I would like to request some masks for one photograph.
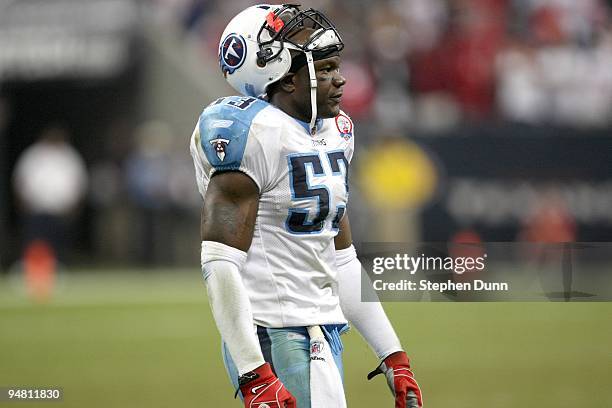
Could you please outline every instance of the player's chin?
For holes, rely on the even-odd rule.
[[[337,116],[340,112],[340,103],[335,101],[331,99],[323,111],[320,116],[327,118],[332,118]]]

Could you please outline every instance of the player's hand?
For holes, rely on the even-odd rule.
[[[239,380],[239,386],[244,399],[245,408],[296,408],[296,400],[286,388],[282,382],[275,376],[270,367],[269,363],[265,363],[254,370],[241,376]]]
[[[375,370],[368,374],[368,380],[379,374],[385,374],[389,386],[395,398],[395,408],[418,408],[423,407],[421,391],[410,368],[409,360],[405,352],[401,351],[392,354],[385,358],[381,364]]]

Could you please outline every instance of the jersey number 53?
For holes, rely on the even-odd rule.
[[[286,227],[289,232],[296,234],[307,234],[320,233],[325,225],[325,221],[330,214],[330,193],[326,185],[311,185],[306,167],[311,167],[313,177],[322,177],[326,176],[319,154],[313,153],[307,154],[296,154],[288,156],[290,183],[293,200],[308,199],[317,199],[318,205],[314,216],[310,215],[311,210],[300,208],[290,208],[286,223]],[[329,162],[332,176],[344,177],[346,190],[348,194],[348,169],[349,165],[343,151],[326,152],[325,157]],[[332,228],[337,229],[338,225],[344,214],[345,206],[336,206],[335,215],[332,221]]]

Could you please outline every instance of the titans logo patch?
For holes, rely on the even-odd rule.
[[[218,158],[223,162],[226,155],[226,149],[227,145],[231,142],[227,139],[217,138],[218,139],[214,139],[209,142],[215,149]]]

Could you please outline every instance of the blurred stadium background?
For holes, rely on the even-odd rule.
[[[0,0],[0,328],[0,386],[64,386],[66,407],[236,406],[219,357],[219,340],[209,312],[199,273],[199,199],[187,143],[201,109],[216,97],[233,93],[218,71],[216,50],[219,37],[230,17],[255,1],[177,0]],[[302,4],[322,9],[335,21],[346,43],[342,69],[348,80],[342,106],[356,121],[357,150],[352,171],[351,220],[357,242],[482,241],[611,242],[612,232],[612,0],[316,0]],[[612,334],[609,303],[518,303],[512,304],[388,303],[387,308],[414,360],[428,407],[612,407],[609,390]],[[355,333],[346,336],[346,378],[350,407],[392,405],[382,380],[368,385],[363,377],[377,363]],[[49,133],[69,140],[72,154],[40,156],[26,164],[24,152]],[[70,172],[18,171],[44,162]],[[38,232],[55,248],[31,242]],[[610,256],[598,267],[609,274]],[[60,272],[55,279],[45,273],[56,266]]]

